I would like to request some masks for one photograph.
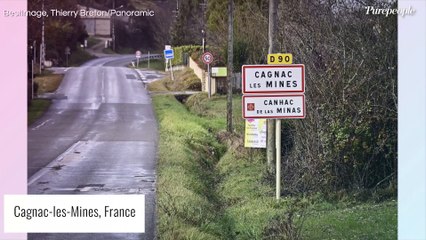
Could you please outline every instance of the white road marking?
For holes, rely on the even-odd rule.
[[[75,149],[80,145],[84,143],[85,142],[80,141],[73,144],[73,145],[60,155],[51,162],[45,167],[41,169],[32,176],[28,181],[28,186],[32,185],[33,184],[39,179],[47,173],[54,167],[58,165],[58,164],[64,157]]]
[[[32,130],[35,130],[43,126],[48,122],[52,120],[50,119],[47,120],[32,128]]]

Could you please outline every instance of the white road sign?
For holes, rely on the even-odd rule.
[[[136,54],[136,58],[141,58],[141,51],[137,50],[139,51],[136,51],[135,56]]]
[[[243,118],[277,119],[292,118],[305,118],[305,96],[302,94],[295,94],[293,95],[244,95],[242,100]]]
[[[260,93],[303,93],[305,90],[305,68],[303,64],[290,64],[286,65],[242,65],[242,80],[243,88],[242,90],[244,94],[249,93],[259,94]]]

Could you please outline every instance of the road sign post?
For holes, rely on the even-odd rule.
[[[69,60],[69,55],[71,54],[70,49],[71,48],[67,46],[65,49],[66,60],[66,64],[67,68],[69,64],[68,58]]]
[[[172,64],[172,60],[174,57],[174,52],[169,45],[166,45],[166,49],[164,51],[164,56],[167,62],[168,60],[170,64],[170,68],[171,76],[172,81],[174,81],[174,78]]]
[[[212,63],[214,59],[212,54],[209,52],[205,52],[201,57],[203,62],[207,65],[208,73],[208,98],[211,98],[211,84],[210,67],[210,63]]]
[[[137,69],[139,65],[139,61],[141,57],[141,51],[137,50],[139,51],[136,51],[135,56],[136,54],[136,63]]]
[[[292,64],[292,54],[268,54],[268,64],[282,64],[280,65],[243,65],[242,70],[243,112],[243,118],[276,119],[275,131],[276,159],[276,199],[279,200],[281,193],[281,119],[289,118],[296,119],[302,119],[306,117],[305,104],[305,66],[302,64]]]
[[[150,53],[148,50],[148,70],[150,67]]]

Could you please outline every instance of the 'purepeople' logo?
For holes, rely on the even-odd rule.
[[[387,8],[376,8],[372,6],[367,6],[366,9],[366,14],[369,15],[369,14],[376,15],[384,15],[387,17],[390,15],[400,15],[403,17],[405,17],[407,15],[414,15],[416,11],[416,10],[411,7],[411,6],[408,8],[393,8],[395,9]]]

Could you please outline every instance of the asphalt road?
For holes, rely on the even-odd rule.
[[[156,149],[158,138],[157,125],[150,98],[145,87],[136,71],[122,66],[127,65],[134,59],[133,55],[109,57],[92,60],[81,67],[68,69],[61,85],[53,96],[54,100],[48,112],[28,129],[28,194],[145,194],[146,232],[142,234],[118,234],[113,233],[97,234],[59,234],[36,233],[28,234],[28,239],[140,239],[155,239],[155,217]],[[152,79],[162,77],[151,71],[146,74]]]

